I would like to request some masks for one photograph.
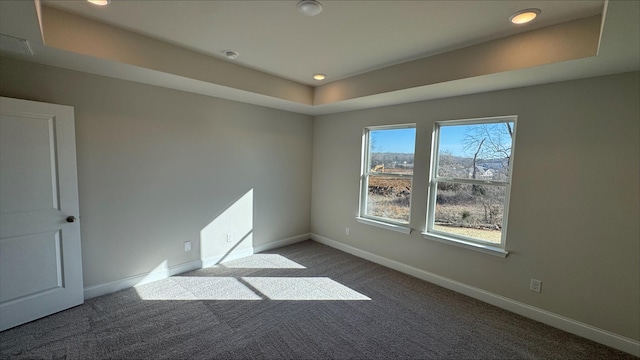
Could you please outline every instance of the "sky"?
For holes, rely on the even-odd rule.
[[[487,126],[489,132],[495,135],[496,131],[502,134],[503,148],[510,148],[510,143],[511,138],[508,134],[506,126],[502,123],[496,123],[492,124],[459,125],[455,126],[440,126],[440,139],[439,152],[449,152],[455,156],[472,156],[475,149],[464,152],[464,141],[465,135],[469,132],[473,133],[472,128],[480,128]],[[501,138],[493,136],[489,139],[496,141]],[[513,123],[511,123],[511,127],[513,128]]]
[[[449,152],[453,155],[458,156],[465,156],[462,141],[464,135],[468,128],[468,126],[464,125],[458,126],[450,126],[442,127],[440,133],[440,153],[445,152]]]
[[[375,152],[406,153],[413,153],[415,149],[415,128],[402,128],[404,129],[380,130],[375,130],[371,131],[371,137]],[[474,126],[481,126],[479,125],[460,125],[456,126],[442,126],[440,129],[440,152],[449,152],[456,156],[468,156],[469,154],[464,152],[463,138],[468,129]]]
[[[415,147],[415,128],[401,128],[403,129],[381,130],[372,130],[370,135],[375,152],[404,153],[414,153]]]

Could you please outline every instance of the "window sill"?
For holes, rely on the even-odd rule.
[[[423,232],[422,234],[426,239],[460,247],[488,254],[505,258],[509,253],[509,252],[502,248],[494,246],[475,243],[434,234]]]
[[[400,232],[406,234],[410,234],[412,230],[408,225],[406,226],[393,224],[361,217],[356,217],[356,220],[361,223],[371,225],[393,231]]]

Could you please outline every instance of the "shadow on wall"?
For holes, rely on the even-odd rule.
[[[254,192],[252,188],[238,198],[222,212],[199,231],[200,239],[200,259],[187,265],[169,266],[168,258],[164,260],[141,279],[130,285],[138,286],[170,277],[185,271],[212,266],[224,261],[229,261],[253,255],[253,221]]]
[[[136,291],[141,300],[371,300],[367,297],[327,277],[299,277],[305,272],[306,267],[279,254],[253,254],[253,217],[254,191],[250,189],[200,230],[200,262],[198,267],[208,269],[179,276],[170,277],[178,273],[170,268],[166,259],[146,277],[135,285]],[[286,269],[286,276],[267,276],[260,271],[270,269]],[[246,269],[255,269],[247,274]]]
[[[254,190],[250,189],[200,231],[200,249],[201,267],[208,267],[222,262],[253,255],[253,218]]]

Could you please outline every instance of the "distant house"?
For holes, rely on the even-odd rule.
[[[490,169],[486,169],[480,166],[476,166],[476,179],[490,180],[493,179],[494,175],[494,171]],[[473,168],[470,168],[468,177],[473,179]]]

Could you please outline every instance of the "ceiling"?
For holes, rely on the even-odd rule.
[[[640,69],[640,10],[639,1],[549,1],[545,0],[453,1],[375,1],[320,0],[324,12],[314,17],[302,16],[296,9],[297,0],[271,1],[190,1],[112,0],[110,5],[101,7],[82,1],[4,1],[0,2],[0,33],[27,40],[35,55],[2,52],[6,56],[98,74],[309,114],[320,114],[437,98],[636,70]],[[514,26],[507,21],[510,15],[524,8],[540,8],[541,16],[529,25]],[[228,50],[239,52],[238,59],[228,60],[223,53]],[[316,72],[327,74],[327,79],[321,82],[311,79]]]
[[[539,27],[602,13],[604,0],[560,1],[397,1],[323,1],[323,13],[309,18],[296,10],[296,0],[274,1],[113,1],[109,6],[99,7],[83,1],[59,1],[45,0],[42,4],[55,7],[223,59],[225,50],[233,50],[241,54],[235,62],[269,73],[313,86],[319,83],[311,78],[315,72],[326,73],[328,81],[344,78],[389,65],[435,53],[517,33],[527,29],[509,24],[508,18],[513,12],[531,7],[542,8],[543,16],[528,28]]]

